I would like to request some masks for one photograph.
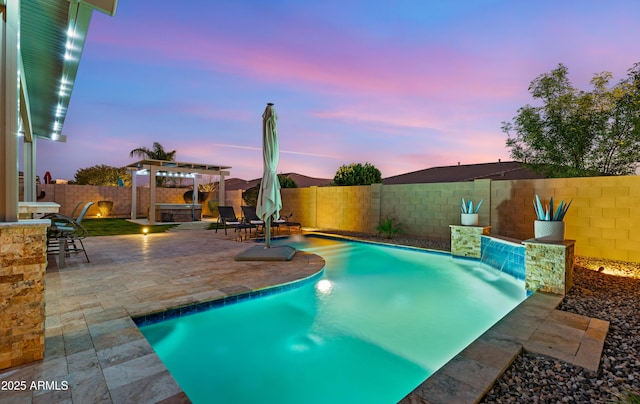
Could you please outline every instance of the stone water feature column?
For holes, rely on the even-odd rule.
[[[527,290],[536,290],[564,295],[569,291],[573,284],[572,275],[573,275],[574,253],[575,240],[566,240],[562,242],[543,242],[532,239],[523,241],[525,248],[525,260],[526,276],[525,281]]]
[[[491,226],[470,226],[450,225],[451,231],[451,254],[454,256],[460,256],[480,259],[482,255],[481,250],[481,236],[490,234]]]
[[[46,229],[50,224],[50,220],[29,220],[25,221],[0,223],[0,324],[0,369],[3,369],[42,359],[44,355],[45,339],[44,333],[45,315],[45,272],[47,264],[46,247]]]

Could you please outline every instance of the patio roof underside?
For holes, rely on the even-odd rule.
[[[64,142],[67,138],[61,133],[64,123],[92,13],[96,9],[112,16],[116,12],[117,0],[90,0],[76,1],[54,0],[21,0],[20,5],[20,29],[21,101],[22,129],[26,141],[31,142],[33,137],[45,138],[51,140]]]

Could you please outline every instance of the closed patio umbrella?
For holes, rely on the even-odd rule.
[[[277,116],[272,103],[268,103],[263,116],[263,175],[258,197],[256,212],[259,217],[265,222],[265,247],[271,248],[270,236],[271,220],[272,216],[278,219],[282,204],[280,190],[280,185],[277,176],[277,167],[279,160],[279,149],[277,127]]]

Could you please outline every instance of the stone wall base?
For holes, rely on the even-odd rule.
[[[47,264],[46,249],[46,229],[50,224],[50,220],[28,220],[0,224],[0,369],[3,369],[42,359],[44,355],[45,339],[44,335],[45,313],[45,273]]]
[[[560,242],[542,242],[531,239],[523,242],[525,246],[526,288],[530,290],[536,290],[564,295],[570,290],[573,284],[574,247],[575,245],[575,240],[567,240]]]
[[[559,242],[542,242],[534,239],[530,239],[522,242],[525,247],[524,267],[525,265],[525,282],[527,290],[553,293],[563,295],[567,293],[573,285],[573,273],[575,240],[566,240]],[[452,256],[468,257],[482,259],[481,236],[490,236],[490,227],[465,226],[451,225],[451,252]]]
[[[490,234],[491,226],[472,226],[450,225],[451,233],[451,254],[454,256],[468,257],[481,259],[481,236]]]

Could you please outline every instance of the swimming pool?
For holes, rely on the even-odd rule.
[[[325,272],[317,281],[291,290],[192,315],[141,327],[142,332],[193,403],[355,403],[395,403],[526,298],[524,282],[472,261],[453,259],[450,255],[312,237],[289,245],[323,256],[326,262]]]

